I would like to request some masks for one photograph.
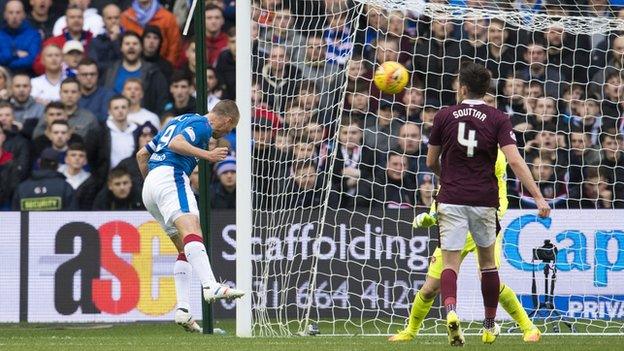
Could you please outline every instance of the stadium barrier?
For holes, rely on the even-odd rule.
[[[0,217],[0,289],[4,297],[0,300],[0,322],[119,322],[172,320],[175,304],[175,293],[171,271],[177,252],[164,233],[147,212],[1,212]],[[282,262],[297,260],[295,267],[308,272],[314,254],[319,259],[317,284],[313,303],[318,309],[320,318],[332,318],[358,311],[377,309],[406,317],[414,292],[424,281],[429,255],[437,244],[437,240],[428,241],[429,231],[411,229],[407,224],[414,215],[411,211],[386,210],[369,216],[339,210],[327,216],[339,230],[325,233],[316,240],[318,223],[294,224],[284,229],[281,238],[257,236],[253,240],[255,259],[274,261],[270,277],[288,277],[288,272],[279,272]],[[532,310],[531,276],[534,269],[538,278],[538,293],[543,291],[543,262],[531,263],[532,249],[542,245],[544,239],[550,239],[559,249],[556,261],[559,272],[555,292],[555,307],[568,317],[596,319],[624,319],[624,211],[558,210],[548,219],[539,219],[529,211],[511,210],[505,217],[501,233],[504,237],[501,278],[520,295],[526,309]],[[212,261],[216,276],[233,285],[236,242],[235,211],[214,210],[212,225]],[[475,292],[471,294],[460,294],[458,304],[462,317],[480,319],[482,309],[475,260],[469,255],[459,278],[459,290]],[[276,292],[288,285],[288,307],[294,316],[306,303],[306,284],[291,287],[286,280],[269,282],[267,291],[257,291],[259,302],[274,307],[282,304]],[[223,301],[215,305],[216,318],[233,318],[235,303]],[[192,311],[200,315],[200,284],[194,279],[192,290]],[[352,272],[367,277],[363,283],[351,284]],[[432,316],[437,317],[438,309],[433,308]],[[506,318],[501,308],[499,316]]]

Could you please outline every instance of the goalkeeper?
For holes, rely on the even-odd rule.
[[[424,319],[427,315],[440,289],[440,278],[443,267],[441,248],[436,248],[428,270],[426,281],[416,295],[411,310],[407,327],[389,338],[390,342],[409,341],[414,339],[421,327]],[[538,342],[541,337],[541,333],[532,322],[512,289],[501,282],[500,288],[499,303],[512,318],[516,321],[523,333],[523,341],[528,342]],[[499,204],[498,217],[502,218],[506,211],[508,206],[506,182],[506,169],[507,163],[504,155],[499,149],[495,167],[495,173],[498,180],[499,194]],[[423,213],[416,217],[413,226],[419,228],[426,228],[437,225],[435,202],[428,213]],[[470,251],[476,254],[476,246],[469,232],[461,254],[462,260]],[[496,266],[500,267],[502,236],[498,235],[496,246]]]

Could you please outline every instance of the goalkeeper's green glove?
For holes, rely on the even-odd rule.
[[[428,213],[422,213],[416,216],[416,217],[413,222],[413,227],[418,228],[429,228],[429,227],[437,225],[437,213],[435,212],[432,212]]]

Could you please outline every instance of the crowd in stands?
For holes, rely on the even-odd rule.
[[[181,32],[189,10],[188,1],[168,1],[146,0],[122,1],[72,0],[66,1],[36,0],[26,1],[2,0],[0,6],[3,15],[0,30],[0,210],[128,210],[143,209],[141,194],[143,180],[134,156],[136,151],[150,141],[171,117],[196,112],[194,33],[183,38]],[[206,8],[206,59],[211,61],[208,70],[208,109],[223,98],[233,98],[235,41],[233,33],[234,1],[210,1]],[[213,208],[234,208],[235,158],[213,165]],[[196,173],[191,178],[194,190],[198,191],[199,184]]]
[[[617,32],[577,34],[555,24],[539,31],[528,31],[497,19],[466,19],[462,21],[427,17],[416,11],[392,11],[347,0],[253,0],[252,57],[243,59],[252,63],[253,172],[254,206],[265,209],[319,206],[326,201],[331,207],[410,208],[431,205],[437,180],[425,166],[428,137],[435,114],[445,106],[456,103],[457,73],[464,59],[480,62],[490,70],[494,82],[485,100],[510,115],[519,145],[544,195],[557,208],[624,208],[624,75],[624,34]],[[0,0],[3,17],[0,30],[0,210],[142,210],[141,191],[143,181],[134,156],[173,116],[196,112],[195,76],[197,55],[193,35],[181,36],[191,1],[168,0]],[[221,99],[236,99],[236,49],[235,0],[207,0],[205,15],[205,52],[208,110]],[[585,0],[580,7],[573,1],[512,1],[506,11],[528,11],[556,16],[567,15],[624,18],[624,11],[605,0]],[[235,138],[233,133],[211,144],[230,147],[233,155],[212,167],[210,196],[213,208],[235,208]],[[382,94],[372,82],[374,68],[386,61],[399,61],[411,71],[410,84],[397,95]],[[512,207],[531,208],[534,202],[509,172],[508,187]],[[189,176],[193,187],[198,192],[198,171]],[[465,1],[470,6],[483,6],[481,1]],[[454,6],[467,6],[463,2],[451,1]]]
[[[492,76],[492,86],[484,101],[508,114],[512,120],[518,144],[542,192],[554,208],[624,208],[624,108],[623,101],[624,33],[616,31],[596,33],[570,30],[556,23],[558,18],[566,15],[608,19],[624,18],[624,10],[606,0],[486,2],[480,1],[449,1],[452,6],[487,7],[509,12],[524,11],[526,18],[523,27],[502,20],[430,18],[415,10],[405,12],[360,5],[346,0],[326,0],[318,6],[275,0],[262,0],[254,8],[253,38],[254,68],[253,96],[256,116],[263,119],[254,125],[254,158],[268,161],[256,163],[255,182],[260,193],[269,195],[256,198],[256,206],[263,208],[328,205],[333,208],[400,208],[427,207],[432,203],[436,180],[425,165],[428,137],[435,114],[442,108],[456,103],[457,73],[465,59],[486,65]],[[412,79],[404,91],[395,95],[382,94],[372,82],[375,68],[385,61],[398,61],[409,69]],[[508,169],[508,192],[511,208],[535,208],[534,202]],[[552,24],[541,18],[541,25],[530,30],[530,13],[548,15]],[[328,193],[325,181],[328,177],[332,179]],[[443,0],[430,0],[437,3],[448,4]]]

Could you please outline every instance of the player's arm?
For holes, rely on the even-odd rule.
[[[498,215],[499,219],[504,217],[509,205],[507,189],[507,173],[506,175],[507,162],[504,154],[499,148],[495,167],[495,174],[497,179],[499,191],[499,202]]]
[[[218,147],[214,149],[209,151],[195,146],[188,142],[183,134],[179,134],[172,139],[168,145],[169,149],[173,152],[181,155],[197,157],[197,158],[207,160],[210,162],[218,162],[222,160],[227,156],[229,151],[227,147]]]
[[[440,161],[440,157],[442,146],[442,131],[444,128],[444,120],[445,114],[439,111],[434,117],[429,139],[427,156],[426,163],[427,167],[438,177],[440,177],[440,172],[441,166]]]
[[[440,158],[439,158],[441,150],[441,146],[435,145],[431,145],[431,143],[428,147],[428,150],[426,164],[429,169],[437,176],[439,177],[440,175]]]
[[[550,213],[550,208],[541,193],[538,186],[534,181],[530,171],[526,163],[520,154],[515,144],[510,144],[502,147],[501,149],[507,159],[509,165],[522,184],[531,194],[536,202],[538,209],[538,213],[540,217],[548,217]]]
[[[144,179],[147,175],[148,171],[148,161],[151,155],[151,153],[148,149],[147,147],[143,147],[137,152],[135,157],[136,157],[139,169]]]

